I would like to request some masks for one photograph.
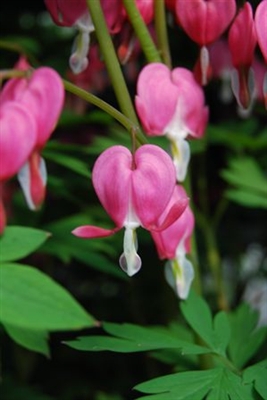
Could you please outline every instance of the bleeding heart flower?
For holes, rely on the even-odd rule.
[[[116,225],[115,229],[105,229],[94,226],[82,226],[75,229],[72,233],[77,236],[84,238],[105,237],[113,234],[124,227],[125,231],[124,238],[124,251],[120,258],[120,267],[130,276],[134,275],[141,268],[141,260],[137,253],[137,242],[135,230],[140,226],[150,231],[165,229],[177,219],[182,214],[188,203],[188,198],[177,199],[159,225],[159,219],[169,202],[175,187],[175,170],[170,157],[164,150],[154,145],[143,145],[132,155],[128,149],[122,146],[113,146],[102,153],[96,161],[92,174],[93,185],[101,203]]]
[[[1,106],[10,101],[16,102],[28,109],[35,122],[37,133],[35,137],[35,145],[28,159],[18,173],[18,178],[30,209],[35,209],[40,206],[45,196],[46,176],[46,172],[45,161],[39,156],[42,150],[53,131],[55,127],[63,107],[64,99],[64,89],[62,81],[58,73],[51,68],[47,67],[40,67],[33,72],[29,78],[14,78],[9,80],[5,85],[0,95],[0,104]],[[26,65],[29,67],[25,60],[20,60],[18,67],[22,66],[24,70]],[[24,139],[30,137],[31,133],[26,132]]]
[[[201,46],[200,58],[200,62],[202,73],[202,83],[207,84],[207,74],[209,66],[209,54],[206,46],[218,39],[228,27],[234,17],[236,10],[236,4],[235,0],[229,0],[225,1],[217,0],[192,0],[188,1],[182,0],[176,0],[176,14],[180,24],[190,38]]]
[[[258,5],[256,9],[255,16],[255,26],[257,34],[258,43],[266,63],[267,65],[267,22],[266,24],[267,18],[267,0],[262,0]]]
[[[76,28],[79,32],[74,43],[72,53],[69,60],[70,66],[74,73],[79,73],[86,69],[88,62],[87,56],[90,44],[90,33],[95,30],[88,9],[86,0],[45,0],[46,7],[56,25]]]
[[[182,215],[175,222],[165,229],[161,231],[152,231],[151,234],[156,246],[160,258],[169,260],[166,264],[165,272],[168,283],[172,286],[179,297],[183,299],[187,298],[192,281],[194,277],[194,270],[190,261],[185,257],[190,251],[191,245],[190,241],[194,226],[194,217],[189,205],[188,205]],[[183,187],[177,184],[170,201],[164,212],[160,217],[159,224],[165,217],[165,216],[177,201],[182,198],[186,199],[187,195]]]
[[[9,179],[17,173],[27,160],[31,153],[36,143],[37,131],[36,122],[27,107],[14,101],[8,101],[0,105],[0,187],[1,191],[0,196],[0,235],[3,231],[6,224],[6,219],[2,196],[2,191],[4,182]]]
[[[253,74],[250,68],[254,58],[254,52],[257,42],[256,32],[253,17],[253,11],[250,3],[246,2],[237,15],[229,31],[228,39],[229,47],[232,59],[232,63],[234,67],[232,78],[232,88],[235,96],[240,107],[242,107],[246,109],[250,107],[252,101],[254,96],[254,81]]]
[[[202,137],[208,120],[208,109],[204,103],[204,95],[202,87],[195,80],[192,72],[184,68],[176,68],[170,72],[168,67],[160,63],[151,63],[143,68],[138,78],[137,85],[137,94],[135,101],[137,112],[147,134],[151,136],[157,136],[166,135],[171,142],[172,152],[177,173],[177,180],[182,181],[185,177],[190,156],[190,150],[188,142],[185,140],[188,136],[198,138]]]
[[[264,58],[265,62],[266,65],[267,63],[267,22],[266,24],[267,18],[267,0],[262,0],[257,7],[255,14],[255,26],[257,34],[258,43]],[[267,73],[265,73],[265,75],[263,83],[263,90],[265,102],[265,106],[267,110]]]

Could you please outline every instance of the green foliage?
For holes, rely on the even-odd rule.
[[[228,316],[231,328],[231,338],[228,349],[229,355],[234,364],[239,368],[243,368],[253,355],[258,351],[260,347],[267,338],[267,327],[257,328],[258,317],[258,313],[250,308],[247,304],[241,304],[238,309],[228,314]]]
[[[136,386],[135,389],[144,393],[153,394],[152,396],[142,397],[142,399],[165,400],[242,400],[251,400],[255,399],[252,395],[250,386],[243,383],[241,378],[225,368],[216,368],[204,371],[191,371],[174,374],[154,379]]]
[[[254,159],[250,157],[240,157],[231,159],[229,163],[228,169],[223,170],[222,173],[223,178],[230,184],[236,187],[233,189],[226,190],[226,197],[241,205],[249,207],[258,207],[267,209],[267,179]]]
[[[3,324],[7,323],[15,326],[21,328],[33,330],[56,330],[79,329],[96,325],[95,321],[73,298],[65,289],[55,282],[49,277],[35,268],[25,265],[10,263],[6,263],[1,266],[1,297],[2,303],[0,320]]]
[[[228,320],[225,312],[221,312],[216,315],[213,323],[211,312],[208,305],[204,300],[204,299],[198,296],[192,291],[191,291],[189,296],[187,300],[181,303],[181,310],[186,320],[192,328],[203,340],[210,348],[210,349],[216,353],[224,356],[226,348],[228,344],[230,337],[230,328]]]
[[[261,396],[263,400],[267,400],[267,378],[266,380],[267,374],[267,360],[265,360],[252,366],[247,368],[244,372],[243,375],[243,381],[245,384],[249,384],[254,382],[254,387],[256,391]]]
[[[136,352],[160,349],[179,349],[182,354],[201,354],[209,352],[209,350],[203,346],[181,340],[169,330],[161,327],[143,327],[131,324],[121,324],[107,323],[103,323],[104,331],[116,337],[98,336],[81,337],[74,341],[65,342],[67,345],[78,350],[87,351],[101,351],[106,350],[118,352]]]
[[[43,244],[49,237],[51,233],[37,229],[27,227],[15,226],[7,226],[4,233],[0,239],[0,262],[13,261],[23,258],[27,256],[33,252]]]
[[[4,327],[9,336],[17,343],[24,347],[28,349],[42,354],[49,357],[50,351],[48,344],[48,331],[46,330],[31,329],[27,329],[12,325],[8,323],[4,323]]]
[[[254,400],[254,390],[261,396],[265,389],[265,383],[263,378],[265,371],[266,363],[260,363],[245,370],[243,377],[241,369],[254,354],[258,351],[266,336],[267,328],[256,329],[257,319],[257,314],[246,305],[241,305],[234,313],[219,312],[213,317],[207,302],[191,290],[189,298],[181,303],[181,310],[185,319],[195,333],[204,344],[195,344],[193,335],[188,333],[187,329],[175,329],[175,327],[143,327],[131,324],[125,324],[103,323],[103,330],[110,335],[80,337],[76,340],[64,342],[69,346],[80,351],[101,351],[105,350],[122,353],[127,353],[167,349],[172,349],[185,358],[189,355],[209,356],[210,369],[205,370],[187,371],[156,378],[136,386],[135,389],[151,395],[143,399],[169,400]]]

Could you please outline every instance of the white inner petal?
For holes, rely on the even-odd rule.
[[[171,149],[173,160],[176,170],[176,177],[179,182],[183,182],[185,178],[187,173],[188,166],[190,158],[190,147],[188,142],[184,139],[178,139],[171,141]]]
[[[124,238],[123,247],[124,251],[122,255],[120,256],[119,263],[123,271],[127,273],[129,275],[127,276],[132,276],[138,272],[140,270],[142,263],[140,258],[136,251],[137,249],[137,241],[136,234],[135,230],[128,227],[126,227],[124,234]]]

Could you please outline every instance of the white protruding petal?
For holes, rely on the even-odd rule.
[[[208,76],[209,58],[209,52],[206,46],[204,46],[201,48],[200,55],[200,59],[201,73],[202,85],[206,85],[208,80]]]
[[[73,46],[72,53],[69,60],[70,67],[74,74],[79,74],[87,68],[89,62],[87,58],[90,46],[90,33],[94,31],[95,29],[93,22],[89,13],[85,13],[81,18],[77,20],[74,26],[79,30],[79,32],[74,42]]]
[[[85,70],[86,69],[88,65],[88,61],[87,56],[89,51],[90,41],[90,34],[86,32],[80,31],[75,39],[73,46],[72,53],[70,57],[69,62],[70,67],[74,74],[78,74]]]
[[[23,193],[27,204],[30,210],[35,210],[35,206],[32,200],[30,190],[30,173],[29,162],[26,162],[23,167],[19,170],[17,177]]]
[[[123,245],[124,251],[122,255],[120,257],[119,262],[121,269],[129,275],[127,276],[132,276],[137,273],[140,269],[142,263],[140,258],[136,251],[137,247],[137,244],[135,230],[126,227],[124,235],[124,241]]]
[[[177,253],[176,258],[167,262],[165,266],[165,275],[166,279],[169,284],[174,290],[178,297],[185,300],[188,296],[189,292],[194,276],[194,270],[192,264],[186,257],[185,252],[181,251]]]
[[[26,162],[22,168],[19,171],[17,175],[18,180],[25,198],[27,204],[30,210],[36,210],[36,206],[34,204],[31,196],[30,183],[31,178],[30,175],[30,169],[29,162]],[[45,162],[43,158],[40,158],[39,170],[41,178],[42,178],[43,185],[46,186],[47,180],[47,171]]]
[[[173,160],[176,170],[176,176],[178,181],[180,182],[184,181],[185,178],[187,173],[188,166],[190,158],[190,148],[189,143],[185,140],[181,138],[182,139],[177,139],[171,142],[171,149]]]
[[[77,20],[74,26],[81,32],[87,33],[89,34],[95,30],[95,28],[91,18],[91,16],[89,13],[85,13],[82,17]]]

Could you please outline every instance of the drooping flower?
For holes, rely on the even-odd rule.
[[[140,226],[150,231],[165,229],[177,219],[182,214],[188,203],[188,198],[177,199],[159,224],[159,219],[169,202],[175,187],[175,170],[171,159],[167,153],[159,147],[154,145],[143,145],[132,155],[128,149],[122,146],[114,146],[104,151],[97,159],[92,172],[92,179],[95,190],[102,205],[116,225],[114,229],[105,229],[94,226],[82,226],[75,229],[72,234],[82,238],[106,237],[113,234],[124,227],[125,229],[123,246],[124,250],[119,262],[122,269],[130,276],[138,272],[141,266],[141,260],[137,252],[136,229]]]
[[[18,172],[27,160],[33,150],[36,142],[37,132],[37,128],[35,120],[26,106],[14,101],[8,101],[0,105],[0,191],[0,234],[3,232],[6,224],[6,219],[4,206],[2,196],[2,192],[4,183]]]
[[[232,79],[232,86],[234,94],[240,107],[247,109],[251,104],[254,94],[254,81],[251,68],[254,57],[254,52],[257,42],[256,32],[254,23],[252,7],[250,3],[246,2],[237,15],[229,31],[228,39],[229,47],[232,59],[232,63],[234,67]]]
[[[32,72],[30,78],[11,78],[5,85],[0,95],[0,105],[2,106],[6,103],[12,101],[22,105],[28,109],[35,122],[37,131],[34,147],[28,158],[18,173],[18,178],[28,205],[30,209],[36,209],[41,205],[45,197],[46,179],[47,175],[46,170],[45,163],[40,154],[55,127],[63,107],[64,99],[64,89],[62,81],[57,72],[51,68],[47,67],[41,67]],[[23,69],[27,69],[29,66],[25,59],[21,59],[16,68]],[[24,139],[25,141],[31,133],[26,132]]]
[[[267,22],[266,24],[267,18],[267,0],[262,0],[257,7],[255,14],[255,25],[257,36],[258,43],[265,61],[266,66],[267,64]],[[267,109],[267,73],[266,71],[265,76],[263,82],[263,89],[262,89],[264,96],[265,102],[265,106]]]
[[[55,24],[67,27],[73,27],[77,29],[79,33],[75,40],[69,62],[71,68],[74,73],[79,73],[86,69],[88,62],[87,56],[90,44],[90,33],[95,30],[91,19],[86,2],[86,0],[45,0],[46,6]]]
[[[189,205],[188,205],[182,215],[172,224],[167,228],[159,232],[152,231],[151,234],[156,246],[159,257],[168,260],[165,267],[165,272],[167,280],[181,299],[187,298],[194,275],[194,270],[190,261],[186,258],[186,254],[190,253],[191,247],[190,239],[194,228],[194,217]],[[181,185],[176,185],[176,186],[170,201],[164,212],[161,216],[159,223],[163,219],[173,205],[177,200],[182,198],[186,199],[187,195],[184,189]]]
[[[176,14],[180,24],[190,38],[197,43],[201,47],[200,56],[200,62],[202,74],[202,83],[207,84],[207,73],[209,66],[209,54],[207,48],[207,46],[219,38],[228,27],[234,17],[236,10],[236,4],[235,0],[229,0],[225,1],[217,0],[192,0],[188,1],[182,0],[176,0]]]
[[[138,115],[147,134],[151,136],[157,136],[166,135],[171,142],[171,147],[177,174],[177,180],[182,181],[185,177],[190,156],[190,150],[188,142],[184,139],[188,137],[200,138],[204,133],[208,119],[208,109],[205,105],[204,93],[202,88],[195,80],[192,72],[184,68],[176,68],[171,71],[168,67],[160,63],[151,63],[144,67],[139,75],[137,83],[137,94],[135,99],[135,103]]]

